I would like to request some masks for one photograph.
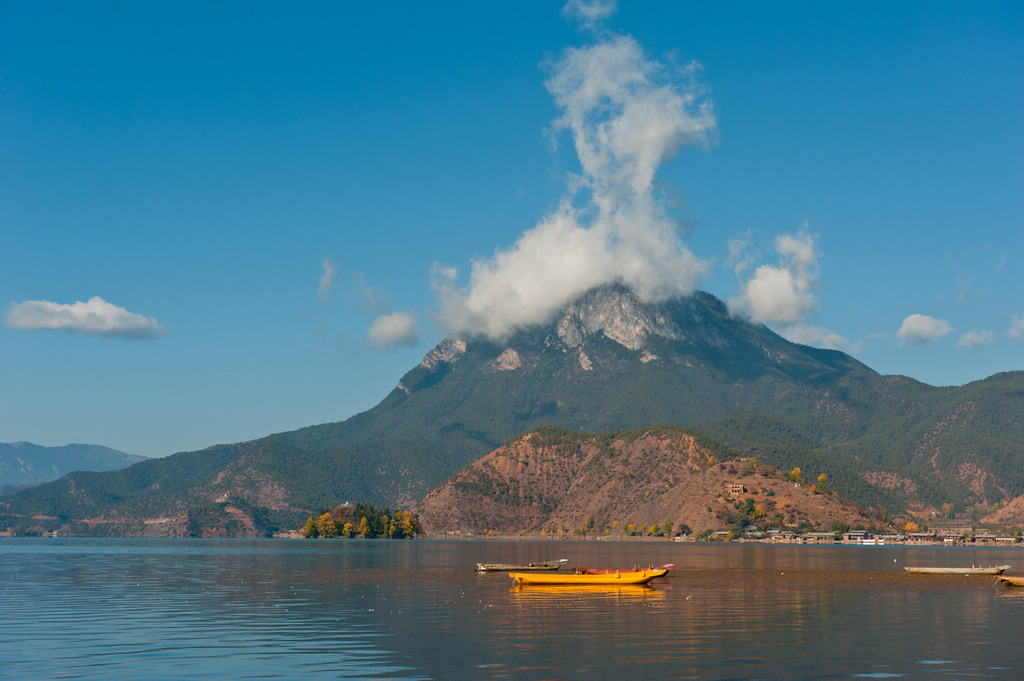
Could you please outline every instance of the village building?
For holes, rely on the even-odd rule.
[[[747,491],[746,487],[742,484],[738,483],[729,483],[727,486],[727,490],[728,494],[733,495],[738,495],[746,493]]]

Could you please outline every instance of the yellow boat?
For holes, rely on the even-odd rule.
[[[634,570],[596,574],[561,574],[527,573],[514,572],[509,575],[517,583],[523,585],[599,585],[646,584],[653,579],[664,575],[669,571],[663,568]]]

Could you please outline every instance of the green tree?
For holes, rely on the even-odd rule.
[[[837,520],[831,523],[829,530],[837,534],[844,534],[850,531],[850,527],[847,523]]]
[[[671,537],[672,535],[673,524],[671,520],[666,520],[663,524],[664,531],[666,536]]]
[[[318,536],[317,528],[314,517],[310,515],[306,523],[304,532],[307,538],[314,538]]]

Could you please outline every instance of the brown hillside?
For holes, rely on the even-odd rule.
[[[621,531],[628,523],[640,528],[671,521],[676,529],[685,523],[694,531],[727,529],[743,520],[764,527],[796,527],[802,523],[818,529],[828,529],[835,523],[871,528],[881,523],[830,493],[816,494],[809,485],[793,483],[753,460],[740,460],[716,443],[674,427],[592,436],[545,428],[524,435],[471,464],[423,500],[417,510],[427,532],[512,533],[546,530],[577,531],[590,516],[594,532]],[[744,491],[732,494],[730,485],[738,485]]]
[[[983,523],[990,525],[998,525],[1006,527],[1024,527],[1024,495],[1014,498],[1001,508],[985,516],[982,520]]]

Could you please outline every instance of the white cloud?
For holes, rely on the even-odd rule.
[[[1011,325],[1007,332],[1010,338],[1017,340],[1024,338],[1024,313],[1011,316]]]
[[[986,346],[991,344],[995,337],[995,332],[984,330],[985,331],[972,330],[963,334],[959,339],[956,345],[963,348],[977,348]]]
[[[5,315],[5,322],[8,327],[20,330],[61,330],[100,336],[142,339],[153,338],[163,335],[167,330],[156,319],[129,312],[98,297],[94,297],[86,302],[79,301],[72,304],[62,304],[46,301],[27,301],[20,303],[11,303]]]
[[[613,15],[617,9],[617,0],[570,0],[563,6],[563,15],[570,20],[577,21],[585,28],[593,28],[602,21]]]
[[[716,123],[710,102],[695,78],[695,64],[675,72],[645,57],[639,45],[629,36],[614,36],[594,45],[567,50],[549,66],[551,75],[546,84],[561,112],[554,129],[571,133],[583,173],[570,178],[571,192],[558,207],[509,247],[472,263],[468,285],[460,288],[452,271],[435,270],[434,285],[440,297],[441,318],[454,333],[500,337],[514,330],[542,322],[593,286],[617,282],[629,286],[646,302],[692,293],[708,265],[684,247],[675,224],[654,192],[654,176],[658,167],[685,145],[707,145]]]
[[[916,345],[923,344],[949,334],[953,329],[947,321],[920,314],[913,314],[905,318],[896,334],[902,344],[911,344]]]
[[[372,344],[382,348],[388,349],[397,345],[404,345],[408,346],[415,345],[418,340],[418,334],[415,315],[409,312],[392,312],[375,318],[368,331],[368,338]]]
[[[847,341],[843,337],[824,328],[824,327],[800,324],[794,324],[785,329],[782,335],[793,342],[816,347],[835,350],[844,350],[847,346]]]
[[[731,306],[749,311],[754,321],[767,323],[794,324],[802,322],[817,304],[815,292],[819,279],[817,260],[819,256],[813,235],[802,232],[795,235],[783,234],[776,238],[775,249],[780,257],[778,265],[762,265],[756,268],[752,277],[744,283],[741,279],[741,292],[739,297],[729,302]],[[739,260],[739,249],[735,244],[730,246],[730,260]],[[735,269],[739,275],[751,265],[749,260],[743,260]]]
[[[322,274],[319,283],[317,293],[318,300],[324,305],[329,304],[331,292],[334,288],[337,273],[335,264],[332,260],[325,258],[322,263]]]

